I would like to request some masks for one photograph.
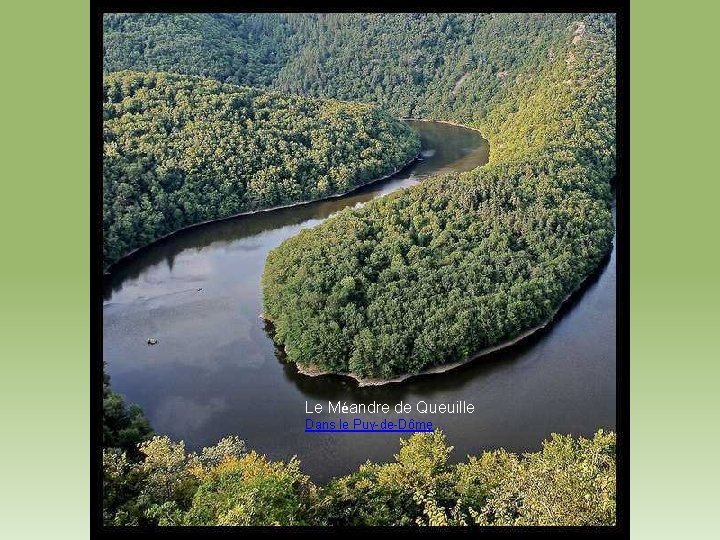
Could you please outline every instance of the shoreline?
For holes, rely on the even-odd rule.
[[[440,123],[462,128],[478,132],[482,137],[482,138],[490,143],[489,139],[482,133],[481,129],[469,125],[447,120],[443,120],[422,118],[404,117],[406,118],[400,118],[400,120],[405,121],[417,121],[433,123]]]
[[[286,209],[344,197],[352,194],[361,189],[374,184],[391,178],[401,173],[410,166],[422,158],[421,151],[392,172],[359,185],[345,192],[329,195],[318,199],[314,199],[243,212],[223,217],[207,220],[182,227],[164,235],[143,246],[136,248],[115,261],[102,271],[104,276],[109,276],[116,267],[121,264],[130,260],[138,253],[178,234],[185,231],[210,224],[227,221],[246,216]]]
[[[484,348],[470,356],[460,360],[426,368],[416,373],[410,373],[399,375],[390,379],[364,378],[352,373],[346,372],[340,373],[320,370],[313,366],[302,366],[294,364],[298,373],[310,377],[318,377],[328,375],[334,375],[348,377],[358,382],[358,387],[379,386],[400,383],[414,377],[444,373],[470,363],[483,356],[512,346],[529,337],[547,326],[554,321],[555,317],[561,309],[572,296],[581,290],[591,276],[587,276],[569,293],[563,299],[557,307],[545,321],[522,332],[513,338],[491,346]],[[262,313],[260,318],[271,323],[273,322]]]

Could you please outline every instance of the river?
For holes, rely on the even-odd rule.
[[[536,450],[552,432],[590,435],[598,428],[615,429],[616,377],[615,333],[616,271],[615,247],[602,266],[559,312],[553,324],[518,344],[446,373],[413,378],[400,384],[359,388],[353,380],[338,376],[306,377],[280,362],[262,321],[260,278],[267,252],[303,228],[312,227],[341,209],[417,183],[425,175],[472,169],[487,162],[488,145],[477,132],[448,124],[412,121],[422,140],[424,158],[396,176],[344,197],[213,223],[180,232],[145,249],[117,265],[104,282],[103,328],[103,355],[114,389],[141,406],[156,431],[184,441],[189,449],[198,450],[229,434],[239,434],[250,447],[276,460],[299,456],[303,469],[317,483],[351,471],[367,460],[388,462],[399,449],[398,433],[305,433],[305,403],[345,402],[349,403],[452,402],[463,400],[475,404],[475,412],[461,415],[402,414],[441,428],[454,448],[453,459],[459,461],[479,451],[501,447],[513,451]],[[319,414],[315,420],[332,419],[337,415]],[[384,415],[366,414],[362,418],[380,420]],[[158,338],[157,346],[146,345],[148,337]]]

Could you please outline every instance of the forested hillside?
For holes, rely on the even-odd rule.
[[[490,138],[491,164],[467,173],[431,178],[418,187],[375,200],[360,209],[349,209],[283,243],[269,255],[263,279],[266,316],[274,322],[276,341],[284,347],[288,359],[306,368],[384,379],[463,359],[484,348],[506,341],[548,319],[563,301],[597,265],[610,246],[613,234],[608,180],[614,175],[614,27],[578,22],[573,34],[557,41],[535,75],[526,75],[497,103],[480,128]]]
[[[184,226],[237,213],[325,197],[347,191],[400,168],[419,151],[419,138],[410,128],[372,105],[301,97],[278,92],[267,92],[194,77],[162,73],[120,72],[104,77],[103,237],[105,267],[131,251]]]
[[[104,71],[111,72],[131,69],[144,71],[159,70],[213,78],[223,82],[255,86],[267,86],[275,79],[279,70],[287,63],[291,32],[288,24],[282,17],[266,14],[178,14],[147,13],[143,14],[105,14],[104,19],[103,37],[104,47]]]
[[[482,120],[503,92],[540,69],[556,39],[572,35],[575,21],[603,22],[608,16],[583,14],[474,14],[108,14],[105,18],[104,66],[106,71],[129,69],[159,69],[206,76],[225,82],[265,86],[301,94],[374,102],[398,116],[428,117],[469,122]]]
[[[295,42],[302,42],[302,47],[279,72],[274,86],[288,90],[316,95],[375,102],[400,117],[429,118],[467,122],[481,120],[505,90],[512,87],[518,76],[527,76],[546,55],[550,44],[560,36],[566,35],[574,17],[569,14],[400,14],[332,14],[309,17],[289,17],[290,26],[296,29]]]

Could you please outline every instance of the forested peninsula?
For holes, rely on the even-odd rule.
[[[123,72],[108,74],[104,80],[103,217],[103,251],[105,268],[126,254],[180,228],[200,222],[231,216],[240,213],[318,199],[344,193],[400,169],[420,151],[419,138],[410,128],[373,105],[305,97],[232,85],[195,77],[157,72]]]
[[[383,380],[468,358],[478,351],[508,341],[552,316],[562,301],[593,271],[610,248],[613,235],[610,182],[615,173],[615,73],[613,20],[577,22],[548,49],[541,61],[516,76],[516,84],[504,92],[478,126],[490,142],[490,164],[472,171],[427,179],[422,185],[377,199],[358,209],[348,209],[284,242],[269,254],[263,279],[265,313],[275,328],[274,340],[284,348],[287,358],[309,372],[349,373],[360,379]]]

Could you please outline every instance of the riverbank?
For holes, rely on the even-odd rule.
[[[510,347],[532,336],[552,323],[558,313],[573,295],[582,289],[595,273],[593,272],[587,276],[572,290],[563,298],[547,319],[509,339],[502,342],[485,348],[464,359],[439,365],[432,366],[424,369],[419,372],[402,374],[388,379],[378,378],[365,378],[350,372],[336,372],[324,370],[315,365],[304,365],[294,364],[298,374],[310,377],[320,377],[326,375],[338,375],[350,378],[356,381],[359,387],[380,386],[403,382],[413,377],[444,373],[465,365],[481,357]],[[480,129],[457,123],[452,121],[414,118],[402,118],[403,121],[412,121],[445,124],[476,132],[483,135]],[[263,313],[259,317],[269,323],[273,322]]]
[[[416,162],[422,158],[421,152],[418,153],[399,167],[397,167],[391,172],[385,175],[356,186],[349,190],[343,192],[330,195],[317,199],[308,200],[249,211],[239,213],[224,217],[198,222],[175,230],[154,240],[150,243],[135,249],[113,262],[110,266],[104,270],[104,275],[109,275],[118,266],[130,260],[139,253],[179,234],[188,230],[201,227],[210,224],[228,221],[245,216],[249,216],[261,213],[266,213],[284,209],[303,206],[323,201],[331,200],[348,196],[362,189],[382,181],[387,180],[401,173]]]
[[[400,118],[400,120],[405,121],[416,121],[434,123],[438,123],[450,125],[477,132],[481,135],[484,139],[489,141],[482,132],[481,129],[469,125],[447,120],[430,119],[422,118],[417,118],[407,117],[405,118]]]

